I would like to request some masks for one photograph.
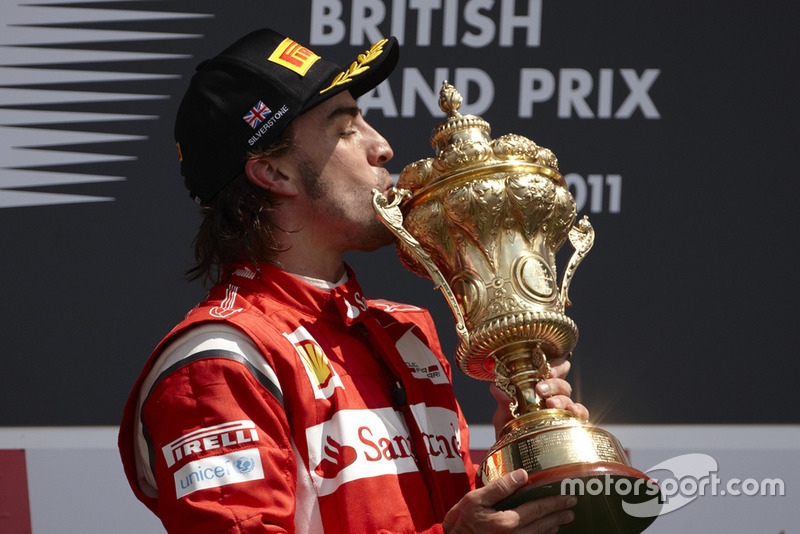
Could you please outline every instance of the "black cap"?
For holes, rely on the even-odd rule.
[[[346,90],[356,98],[378,85],[392,72],[400,52],[395,38],[381,40],[359,56],[346,69],[327,61],[295,41],[269,29],[262,29],[246,35],[217,56],[200,64],[179,107],[174,131],[181,162],[181,171],[192,196],[199,204],[207,204],[218,192],[243,171],[247,153],[257,147],[267,147],[279,137],[293,119],[331,97]]]

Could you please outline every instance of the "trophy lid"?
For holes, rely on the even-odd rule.
[[[433,129],[430,141],[437,156],[417,161],[406,166],[401,173],[397,184],[398,188],[410,191],[412,195],[403,204],[413,203],[428,186],[434,187],[457,177],[463,178],[467,174],[477,171],[484,173],[499,171],[505,169],[517,172],[533,172],[546,175],[557,184],[567,187],[559,171],[557,158],[549,149],[539,146],[531,140],[519,134],[507,134],[495,139],[490,138],[491,125],[481,117],[459,112],[463,99],[459,91],[445,80],[440,91],[439,106],[449,116]]]
[[[448,118],[437,126],[433,131],[431,137],[431,145],[438,155],[449,145],[468,142],[491,142],[490,134],[491,130],[490,124],[480,117],[473,115],[462,115],[458,110],[463,102],[463,98],[456,88],[444,80],[438,103],[441,110],[448,114]]]

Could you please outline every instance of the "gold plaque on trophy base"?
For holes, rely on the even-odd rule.
[[[373,204],[378,216],[395,235],[398,254],[406,269],[432,280],[443,293],[453,313],[460,341],[455,356],[458,367],[470,377],[492,381],[512,398],[511,420],[479,469],[479,483],[486,483],[523,466],[529,474],[528,486],[497,506],[509,509],[526,500],[583,489],[576,507],[576,521],[566,532],[639,533],[655,519],[660,508],[658,487],[643,473],[632,468],[619,442],[609,433],[562,410],[548,409],[533,387],[550,375],[549,361],[570,355],[577,342],[578,328],[564,312],[569,303],[568,288],[576,268],[594,243],[594,231],[586,216],[577,222],[576,205],[551,151],[520,135],[508,134],[492,140],[488,123],[480,117],[460,114],[461,94],[445,81],[438,103],[449,117],[435,128],[430,140],[437,156],[407,165],[388,195],[373,191]],[[558,285],[555,255],[568,239],[574,250]]]
[[[529,473],[528,484],[513,496],[499,503],[497,509],[511,509],[528,500],[554,495],[571,494],[578,497],[575,522],[568,527],[562,527],[562,532],[602,534],[640,533],[651,524],[660,510],[659,489],[646,475],[631,467],[624,450],[616,438],[606,431],[580,420],[569,411],[555,409],[543,409],[534,413],[514,419],[502,431],[501,438],[490,450],[480,467],[478,478],[479,484],[485,484],[519,468],[524,468]],[[646,515],[637,507],[647,502]]]

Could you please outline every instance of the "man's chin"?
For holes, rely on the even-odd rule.
[[[376,250],[385,246],[394,244],[396,238],[394,234],[386,227],[381,224],[381,226],[375,228],[375,232],[373,232],[371,238],[364,243],[358,250],[364,251],[366,252]]]

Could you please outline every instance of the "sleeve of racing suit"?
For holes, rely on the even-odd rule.
[[[150,464],[158,490],[158,514],[169,533],[294,533],[296,478],[296,461],[279,383],[267,365],[258,367],[239,354],[224,350],[206,350],[188,356],[163,371],[150,389],[142,406],[143,432],[147,441]]]

